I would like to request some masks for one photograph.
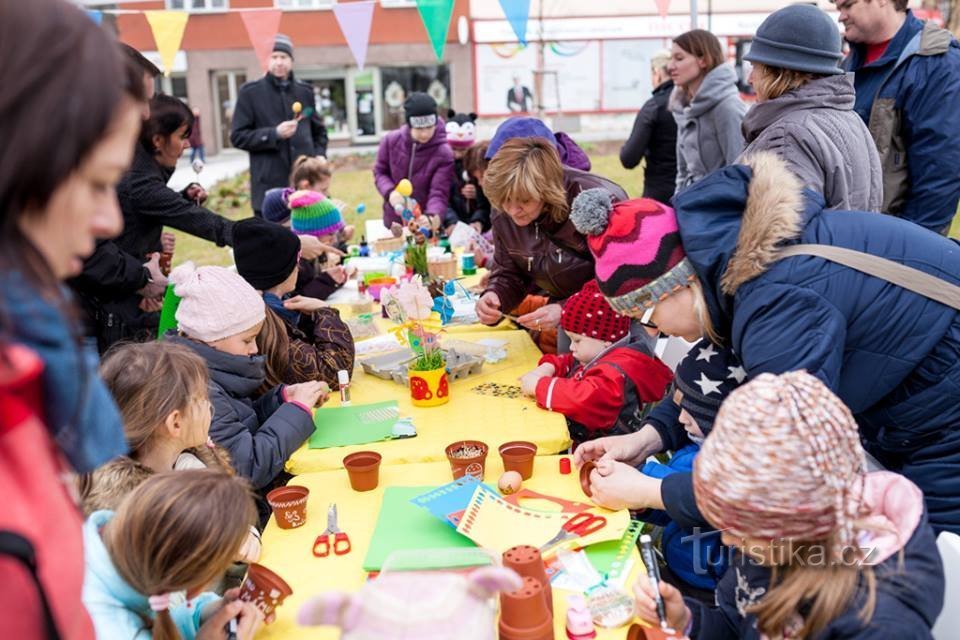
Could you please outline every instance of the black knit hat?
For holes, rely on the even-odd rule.
[[[675,382],[682,394],[680,407],[693,417],[705,436],[709,433],[722,403],[733,390],[745,381],[746,373],[735,354],[728,348],[720,348],[705,339],[694,345],[683,360],[678,364],[675,374]]]
[[[437,103],[432,97],[425,93],[421,92],[414,92],[409,95],[404,103],[405,118],[408,125],[412,128],[427,128],[437,124]]]
[[[253,287],[262,291],[272,288],[285,281],[296,267],[300,253],[300,240],[292,231],[285,227],[259,218],[249,218],[235,223],[233,230],[233,244],[234,258],[238,273]]]

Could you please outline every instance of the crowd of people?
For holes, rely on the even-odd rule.
[[[659,528],[665,580],[657,594],[646,580],[635,585],[636,611],[691,638],[927,638],[943,606],[944,573],[934,536],[960,528],[960,245],[946,236],[960,199],[960,111],[950,108],[960,93],[960,45],[946,30],[917,19],[902,0],[837,0],[844,36],[826,13],[808,4],[774,11],[758,28],[748,56],[756,102],[747,108],[718,38],[704,30],[689,31],[652,59],[654,87],[619,155],[625,167],[645,166],[643,197],[631,199],[620,185],[596,173],[575,140],[534,117],[515,116],[500,124],[489,141],[477,140],[477,114],[439,112],[434,98],[414,91],[404,101],[406,125],[382,138],[371,178],[383,199],[383,225],[397,234],[441,234],[466,227],[486,273],[475,309],[480,322],[494,326],[508,316],[528,331],[545,355],[519,384],[540,408],[566,416],[576,465],[596,464],[589,477],[594,503],[630,511]],[[227,638],[227,622],[237,620],[235,637],[249,640],[268,619],[240,596],[232,580],[260,556],[267,490],[287,482],[284,465],[315,429],[312,413],[355,365],[350,328],[324,300],[348,279],[340,260],[353,233],[331,191],[333,175],[311,90],[293,77],[294,42],[278,34],[264,76],[240,89],[230,140],[250,154],[252,218],[234,222],[208,209],[200,184],[177,192],[166,186],[198,123],[189,106],[153,90],[158,69],[63,0],[0,1],[0,216],[0,479],[7,505],[0,513],[0,592],[3,638]],[[184,262],[171,270],[176,243],[166,226],[233,249],[235,269]],[[667,336],[693,345],[673,370],[657,357],[657,341]],[[180,298],[175,328],[158,337],[159,312],[168,287]],[[523,103],[530,92],[518,86],[507,95]]]

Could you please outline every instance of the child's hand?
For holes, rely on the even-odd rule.
[[[612,510],[655,508],[664,508],[660,494],[660,480],[652,478],[643,474],[635,468],[624,463],[601,459],[590,475],[591,498],[594,503]]]
[[[320,399],[324,394],[324,389],[329,394],[329,388],[324,381],[311,381],[308,382],[290,385],[285,388],[287,401],[296,401],[308,407],[315,407]]]
[[[347,274],[345,268],[342,266],[336,266],[325,270],[324,272],[328,274],[336,283],[341,285],[345,283],[347,279]]]
[[[316,406],[320,407],[324,405],[329,399],[330,394],[331,390],[330,386],[324,381],[318,381],[322,385],[321,390],[321,394],[317,402]]]
[[[310,313],[328,307],[327,303],[318,299],[297,295],[286,300],[282,303],[285,309]]]
[[[389,193],[388,200],[389,204],[396,210],[398,209],[402,209],[405,201],[405,197],[398,192],[395,189]]]
[[[525,374],[519,378],[522,393],[526,396],[533,397],[536,395],[536,388],[540,379],[548,376],[548,375],[542,365]],[[550,365],[551,370],[554,368]]]
[[[229,601],[225,598],[221,600],[222,606],[203,623],[195,636],[196,640],[225,640],[227,636],[225,628],[233,618],[237,618],[237,640],[252,640],[264,621],[263,613],[252,603],[241,601],[235,597]]]
[[[659,584],[659,590],[665,606],[666,622],[678,635],[684,634],[691,618],[691,612],[684,602],[681,594],[675,587],[661,580]],[[654,589],[647,575],[640,575],[634,585],[634,593],[636,600],[636,609],[638,617],[656,626],[660,625],[656,606]]]

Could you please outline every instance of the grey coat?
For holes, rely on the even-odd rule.
[[[685,93],[679,86],[675,88],[670,99],[670,108],[677,123],[677,191],[689,186],[713,171],[733,163],[743,150],[744,143],[741,131],[741,123],[747,108],[740,98],[737,86],[738,75],[731,64],[721,64],[706,74],[699,89],[691,101],[687,100]]]
[[[852,74],[818,78],[775,99],[756,104],[747,114],[743,122],[743,133],[748,144],[742,156],[764,151],[774,152],[788,163],[791,170],[798,175],[805,186],[823,195],[829,209],[880,211],[883,198],[883,178],[878,151],[867,127],[853,109],[856,97]]]

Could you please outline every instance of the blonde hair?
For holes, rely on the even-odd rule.
[[[650,61],[652,71],[658,71],[665,72],[673,54],[667,49],[663,49],[656,52],[652,55]]]
[[[232,564],[257,517],[252,493],[246,481],[215,470],[189,470],[158,474],[146,480],[124,499],[114,517],[103,529],[102,538],[113,565],[121,577],[136,591],[147,596],[159,595],[182,590],[198,590],[213,582]],[[145,619],[154,640],[179,640],[180,635],[168,611],[159,611],[154,620]]]
[[[306,181],[310,185],[332,177],[332,168],[327,158],[313,157],[305,155],[301,155],[294,161],[290,176],[290,186],[296,189],[300,188],[300,183]]]
[[[513,138],[502,145],[490,162],[484,175],[484,192],[493,206],[503,211],[507,202],[537,200],[543,202],[543,211],[554,222],[566,221],[569,211],[563,169],[558,153],[550,141],[540,137]]]
[[[719,346],[724,342],[717,332],[713,324],[703,290],[702,284],[696,278],[690,281],[689,288],[693,296],[693,309],[699,323],[701,324],[703,335],[713,343]]]
[[[790,91],[796,89],[821,76],[805,72],[770,66],[760,63],[753,63],[753,87],[759,99],[764,101],[777,98]]]

